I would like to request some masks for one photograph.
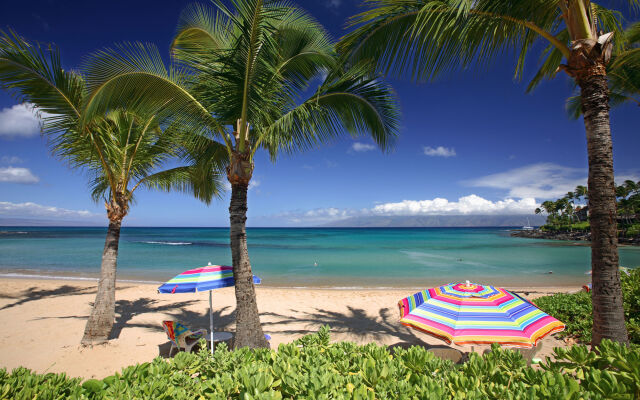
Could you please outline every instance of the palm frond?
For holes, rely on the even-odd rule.
[[[84,83],[81,76],[71,71],[65,71],[62,67],[59,50],[53,46],[43,46],[39,44],[30,44],[13,31],[5,32],[0,29],[0,88],[5,89],[20,101],[30,103],[44,116],[45,130],[49,132],[57,132],[75,128],[80,116],[84,89]]]
[[[433,79],[443,72],[468,67],[480,68],[487,65],[496,59],[495,55],[512,53],[516,54],[515,77],[519,79],[522,75],[527,55],[536,41],[545,40],[566,57],[569,53],[568,42],[563,34],[561,11],[556,0],[536,0],[515,2],[507,0],[370,0],[365,3],[371,8],[351,18],[350,25],[354,30],[342,38],[339,48],[342,53],[347,53],[355,60],[372,60],[377,62],[380,71],[398,76],[409,74],[415,80],[421,81]],[[552,58],[543,63],[543,67],[551,67],[557,63],[557,51],[547,51]],[[608,27],[616,21],[603,11],[602,23]],[[547,76],[553,71],[544,69],[538,75]]]
[[[86,124],[93,118],[103,114],[109,109],[118,108],[133,110],[140,115],[155,115],[159,121],[173,121],[177,118],[181,118],[181,122],[195,131],[220,137],[225,137],[225,129],[209,112],[206,108],[191,95],[186,77],[181,71],[173,69],[167,70],[155,46],[137,43],[119,45],[114,48],[109,48],[93,53],[85,62],[83,69],[86,77],[88,94],[82,122]]]
[[[311,148],[321,143],[325,143],[340,137],[345,130],[354,136],[369,135],[384,150],[390,150],[399,129],[400,116],[395,95],[390,86],[371,75],[371,66],[365,63],[360,64],[329,74],[326,81],[319,87],[317,91],[304,102],[278,118],[261,136],[261,144],[270,151],[272,158],[281,150],[290,153]]]

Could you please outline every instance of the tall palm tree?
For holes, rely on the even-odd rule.
[[[636,22],[630,26],[624,31],[622,43],[624,43],[624,47],[614,52],[612,56],[611,61],[607,66],[607,76],[609,81],[610,95],[609,94],[611,106],[617,106],[624,103],[633,103],[640,107],[640,22]],[[580,94],[569,98],[567,102],[567,109],[571,117],[576,119],[582,115],[581,98]]]
[[[49,142],[52,153],[75,169],[82,169],[91,176],[90,186],[92,198],[97,202],[103,199],[109,222],[102,258],[100,276],[96,298],[81,342],[85,345],[100,343],[108,339],[115,319],[115,290],[118,248],[121,225],[139,188],[188,191],[207,203],[220,193],[220,172],[224,167],[224,149],[213,141],[184,141],[188,134],[175,126],[162,127],[155,115],[134,112],[130,109],[112,109],[89,121],[81,128],[80,122],[84,114],[84,105],[87,95],[84,78],[79,74],[63,69],[58,48],[30,44],[14,33],[7,34],[0,31],[0,85],[21,101],[28,102],[45,115],[43,129]],[[170,163],[182,159],[183,165],[170,168]],[[208,152],[211,156],[205,159],[199,155]]]
[[[580,88],[589,159],[589,205],[591,218],[593,287],[593,344],[597,346],[604,337],[621,342],[629,342],[624,320],[618,263],[615,195],[611,136],[609,120],[609,94],[606,68],[614,46],[624,48],[620,14],[585,0],[368,0],[369,9],[353,17],[351,24],[357,28],[344,37],[340,49],[349,54],[352,60],[377,60],[380,69],[398,74],[409,73],[415,80],[428,80],[442,72],[486,63],[506,51],[515,50],[517,57],[515,76],[521,77],[526,57],[540,39],[548,45],[542,52],[543,62],[527,89],[533,89],[542,79],[553,77],[558,70],[564,70]],[[638,5],[638,1],[632,0],[630,4]]]
[[[175,65],[166,70],[155,46],[127,45],[95,53],[85,67],[90,80],[89,115],[98,115],[106,108],[124,104],[135,104],[156,109],[169,120],[199,130],[199,134],[214,138],[225,146],[229,163],[227,177],[232,189],[230,204],[230,238],[236,293],[236,347],[267,347],[260,323],[246,238],[247,191],[254,171],[254,155],[258,149],[266,150],[274,162],[280,153],[292,153],[305,150],[339,137],[347,132],[353,135],[369,134],[381,149],[389,149],[398,130],[399,118],[395,97],[391,89],[372,74],[370,63],[344,63],[338,58],[324,29],[304,11],[285,3],[266,0],[233,0],[233,10],[217,0],[212,8],[196,4],[185,9],[181,16],[176,36],[172,44],[172,54]]]

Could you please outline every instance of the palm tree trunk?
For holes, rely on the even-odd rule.
[[[246,223],[248,183],[232,183],[232,192],[229,210],[230,216],[230,238],[235,285],[236,305],[236,331],[234,343],[235,348],[247,347],[252,348],[268,348],[269,344],[265,338],[261,325],[257,305],[252,271],[247,246],[245,222]]]
[[[608,87],[605,72],[582,77],[578,82],[581,88],[582,106],[587,139],[589,167],[588,183],[591,232],[592,266],[593,334],[592,345],[596,346],[605,338],[628,344],[628,337],[624,318],[617,246],[617,221],[611,133],[610,129]]]
[[[83,346],[103,343],[107,341],[111,332],[114,323],[115,315],[115,290],[116,280],[117,258],[122,218],[114,220],[110,219],[109,225],[104,247],[101,266],[101,273],[97,292],[92,311],[86,325],[83,337],[81,343]]]

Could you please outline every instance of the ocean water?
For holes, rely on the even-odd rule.
[[[249,252],[254,273],[262,278],[263,285],[283,287],[331,287],[344,289],[366,287],[388,288],[393,287],[424,287],[465,280],[497,285],[527,286],[581,285],[590,281],[590,248],[582,243],[513,238],[505,228],[249,228],[248,233]],[[77,279],[93,279],[98,276],[106,228],[0,227],[0,276],[14,276],[71,277]],[[211,263],[231,266],[228,228],[122,228],[118,264],[118,279],[164,282],[182,271]],[[632,267],[640,266],[640,247],[620,247],[621,265]]]

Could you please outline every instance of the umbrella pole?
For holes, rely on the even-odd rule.
[[[212,355],[214,350],[213,333],[213,324],[212,303],[212,292],[213,291],[209,290],[209,306],[210,326],[210,334],[211,350]]]

